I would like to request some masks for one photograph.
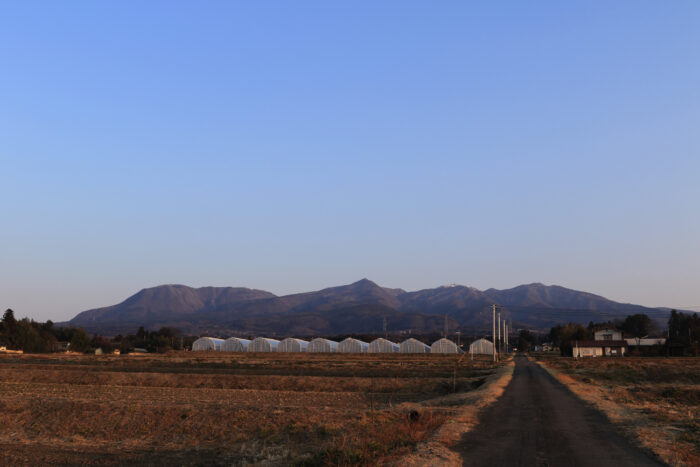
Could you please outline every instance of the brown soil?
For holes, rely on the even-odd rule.
[[[665,462],[675,466],[700,466],[700,426],[698,422],[700,411],[700,358],[593,358],[589,359],[553,358],[549,357],[541,362],[555,377],[581,398],[601,410],[629,438],[653,452]]]
[[[176,353],[135,358],[128,356],[0,355],[0,465],[84,464],[129,465],[236,465],[250,463],[278,465],[376,464],[390,462],[430,436],[449,417],[452,407],[434,407],[426,401],[445,396],[453,391],[469,391],[479,386],[496,368],[486,359],[471,362],[451,356],[438,356],[306,354],[223,354]]]

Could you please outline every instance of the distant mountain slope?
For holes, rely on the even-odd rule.
[[[515,307],[519,308],[526,307],[571,309],[595,311],[600,310],[612,311],[617,310],[624,310],[638,305],[621,304],[594,294],[574,290],[555,285],[551,286],[546,286],[540,283],[534,283],[503,290],[489,289],[483,292],[484,296],[489,300],[506,307]]]
[[[328,288],[317,291],[302,293],[270,298],[260,302],[236,303],[229,304],[218,307],[217,312],[232,313],[239,315],[251,316],[281,313],[300,313],[310,311],[326,311],[361,304],[379,304],[396,309],[400,308],[401,303],[392,290],[383,288],[368,279],[363,279],[352,284]]]
[[[444,315],[454,318],[462,325],[473,326],[482,324],[490,315],[486,316],[489,312],[493,301],[481,291],[471,287],[456,285],[452,285],[406,293],[398,295],[401,305],[401,310],[405,311]]]
[[[236,323],[240,329],[250,333],[259,335],[286,336],[292,335],[303,336],[322,336],[357,333],[382,335],[385,318],[388,330],[411,330],[415,332],[440,332],[444,327],[444,316],[428,315],[419,313],[403,312],[381,304],[364,304],[338,308],[331,311],[322,312],[316,311],[308,311],[295,314],[273,315],[262,317],[242,319]],[[448,324],[452,330],[457,329],[459,324],[454,320],[449,320]]]
[[[471,287],[455,285],[409,292],[398,289],[383,288],[366,278],[351,284],[323,289],[318,291],[279,296],[260,290],[226,287],[205,287],[196,289],[180,285],[165,285],[142,290],[120,304],[83,312],[64,325],[81,326],[90,332],[106,334],[133,333],[140,325],[154,330],[162,326],[177,327],[186,333],[195,334],[206,332],[221,335],[256,333],[307,336],[328,334],[381,332],[385,317],[390,331],[434,332],[443,328],[446,317],[451,330],[458,326],[478,332],[488,332],[491,328],[492,304],[499,304],[502,318],[511,321],[512,329],[523,327],[545,330],[556,324],[571,322],[601,322],[644,312],[661,324],[668,318],[668,310],[615,302],[597,295],[556,286],[547,286],[537,283],[502,290],[492,289],[481,291]]]
[[[265,291],[244,288],[222,287],[211,287],[193,288],[182,285],[164,285],[142,290],[119,304],[103,308],[88,310],[81,313],[67,323],[74,326],[92,327],[108,326],[112,324],[137,323],[148,326],[155,322],[163,322],[186,319],[193,315],[233,304],[275,297],[275,295]]]

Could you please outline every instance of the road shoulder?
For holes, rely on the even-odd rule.
[[[597,384],[590,384],[575,378],[555,368],[540,360],[531,359],[567,388],[580,399],[603,413],[625,438],[635,445],[668,465],[680,467],[697,465],[698,458],[685,451],[679,450],[667,428],[655,421],[645,414],[643,409],[626,406],[620,403],[616,402],[613,394],[614,390]]]
[[[403,466],[462,466],[463,462],[461,455],[451,448],[460,441],[463,435],[473,429],[479,422],[478,416],[479,412],[493,404],[502,395],[512,378],[515,363],[512,358],[499,368],[494,374],[489,376],[481,387],[473,391],[452,395],[441,399],[445,405],[462,405],[461,409],[436,431],[434,435],[427,441],[418,445],[414,452],[402,458],[396,465]]]

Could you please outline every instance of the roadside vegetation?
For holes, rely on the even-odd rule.
[[[700,358],[591,358],[574,360],[569,358],[538,355],[538,359],[581,398],[593,404],[604,412],[609,418],[643,446],[657,454],[664,462],[676,466],[700,466]]]

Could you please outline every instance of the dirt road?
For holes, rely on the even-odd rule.
[[[589,466],[593,467],[654,466],[662,465],[624,439],[601,413],[587,406],[537,364],[522,356],[517,356],[512,380],[501,398],[480,416],[482,422],[473,430],[465,435],[458,448],[463,457],[465,466]]]

